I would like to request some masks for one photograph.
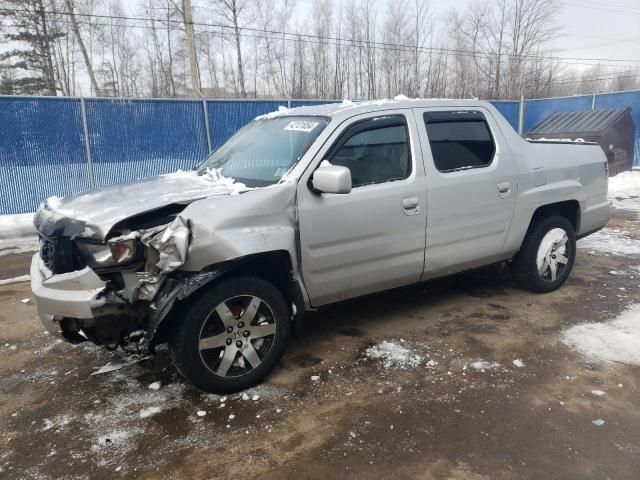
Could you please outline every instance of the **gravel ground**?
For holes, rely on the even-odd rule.
[[[640,367],[631,360],[606,361],[588,351],[566,346],[570,328],[587,323],[606,325],[640,300],[640,228],[635,212],[617,211],[605,232],[581,244],[573,274],[563,289],[541,296],[516,289],[505,270],[492,268],[351,301],[309,315],[304,337],[295,339],[274,373],[261,385],[243,394],[223,397],[201,393],[181,380],[163,350],[154,358],[106,374],[90,376],[99,367],[119,359],[118,354],[87,344],[71,346],[44,335],[27,282],[0,286],[0,478],[290,478],[547,479],[590,478],[637,479],[640,466]],[[28,254],[0,251],[0,279],[27,273]]]

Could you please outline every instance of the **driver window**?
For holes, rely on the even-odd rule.
[[[356,124],[348,128],[343,135],[330,159],[331,164],[348,167],[351,172],[353,187],[385,182],[407,178],[411,171],[411,163],[406,122],[403,116],[399,115],[368,120]]]

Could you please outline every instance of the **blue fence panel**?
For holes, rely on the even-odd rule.
[[[93,99],[86,101],[87,116],[93,167],[97,186],[104,186],[175,171],[179,169],[188,170],[204,159],[208,152],[204,114],[204,107],[201,101],[185,100],[121,100]]]
[[[516,131],[518,130],[519,112],[519,101],[493,101],[489,103],[491,103],[506,119],[510,124]]]
[[[215,149],[221,145],[238,130],[257,116],[274,111],[278,110],[279,106],[287,107],[287,100],[208,100],[207,107],[211,132],[212,147]]]
[[[0,214],[33,212],[38,204],[51,195],[66,196],[86,190],[90,187],[83,143],[83,134],[79,100],[24,97],[0,97]]]
[[[551,114],[557,112],[574,111],[587,110],[591,109],[593,99],[592,95],[546,99],[528,100],[525,103],[524,135],[528,132],[541,121]]]
[[[634,166],[640,166],[640,91],[633,91],[629,92],[624,92],[604,94],[597,94],[595,104],[596,109],[619,108],[632,107],[631,115],[635,124],[636,129],[634,151]]]

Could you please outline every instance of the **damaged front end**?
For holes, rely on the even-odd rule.
[[[174,211],[170,216],[158,215],[153,218],[133,219],[116,225],[106,241],[100,241],[85,234],[92,230],[85,226],[81,233],[71,236],[64,235],[64,228],[44,233],[45,229],[41,229],[41,251],[34,256],[31,269],[32,287],[40,316],[47,330],[73,343],[89,340],[97,344],[113,348],[120,346],[138,351],[145,350],[148,343],[147,330],[152,303],[169,275],[185,263],[191,237],[189,223]],[[58,225],[69,226],[58,218]]]

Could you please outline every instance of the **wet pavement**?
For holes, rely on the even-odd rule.
[[[35,310],[27,282],[0,286],[0,478],[287,478],[548,479],[589,478],[636,479],[640,470],[640,367],[632,364],[600,361],[570,349],[561,341],[564,331],[577,324],[609,321],[640,300],[640,256],[598,247],[622,235],[632,248],[640,239],[636,215],[617,211],[606,233],[580,248],[572,276],[562,289],[542,296],[516,289],[505,269],[491,268],[346,302],[309,315],[303,337],[294,340],[278,367],[263,384],[242,394],[222,396],[199,393],[179,377],[163,350],[153,359],[109,373],[89,375],[119,355],[88,344],[71,346],[44,335]],[[28,273],[28,253],[0,254],[0,279]],[[148,387],[160,381],[158,391]]]

